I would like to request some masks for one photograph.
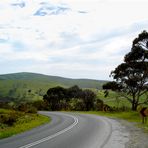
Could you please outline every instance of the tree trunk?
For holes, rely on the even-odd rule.
[[[136,111],[137,110],[138,102],[137,104],[135,93],[133,93],[132,96],[133,96],[132,103],[132,111]]]
[[[132,102],[132,111],[136,111],[137,109],[138,104],[134,102]]]

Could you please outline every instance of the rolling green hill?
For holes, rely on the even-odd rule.
[[[70,87],[74,85],[78,85],[81,88],[94,88],[101,89],[102,87],[102,83],[103,85],[106,81],[97,80],[85,79],[73,79],[60,77],[54,76],[50,76],[41,74],[22,72],[24,73],[16,73],[10,74],[0,75],[0,101],[5,100],[3,101],[10,100],[13,98],[18,101],[23,100],[32,100],[41,99],[42,97],[46,92],[49,88],[57,86]]]

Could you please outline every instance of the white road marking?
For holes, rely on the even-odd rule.
[[[71,129],[78,124],[79,120],[78,122],[78,118],[74,117],[75,116],[65,114],[65,115],[70,117],[74,119],[74,123],[68,127],[54,134],[39,140],[26,145],[19,147],[20,148],[29,148],[33,146],[37,145],[41,143],[49,140],[53,138],[66,132]]]

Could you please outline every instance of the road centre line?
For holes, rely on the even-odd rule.
[[[78,124],[79,121],[77,120],[79,119],[71,115],[63,114],[70,117],[74,119],[73,125],[72,123],[69,127],[68,127],[54,134],[44,138],[31,143],[20,147],[18,148],[30,148],[31,147],[39,144],[49,140],[62,134],[68,131]]]

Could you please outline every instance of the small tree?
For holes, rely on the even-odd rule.
[[[109,82],[108,85],[104,86],[104,89],[110,89],[114,91],[117,91],[121,93],[126,97],[131,104],[132,108],[132,110],[136,110],[138,105],[147,103],[148,101],[148,100],[146,97],[144,100],[140,99],[142,95],[146,94],[148,90],[148,33],[145,31],[143,31],[133,42],[133,44],[131,50],[128,54],[125,55],[124,59],[124,63],[123,63],[116,67],[114,71],[111,72],[111,76],[117,81],[111,82]]]

